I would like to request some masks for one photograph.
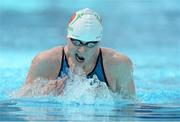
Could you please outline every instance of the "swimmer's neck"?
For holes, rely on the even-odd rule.
[[[84,63],[80,64],[79,64],[75,61],[74,61],[72,56],[69,52],[67,46],[65,46],[64,51],[67,58],[68,63],[70,70],[74,72],[75,74],[76,72],[77,67],[78,69],[82,69],[85,74],[88,75],[94,68],[96,64],[97,59],[99,55],[99,51],[100,53],[99,48],[94,55],[93,54],[92,58],[89,59],[91,60],[86,60]],[[79,75],[79,72],[78,73]]]

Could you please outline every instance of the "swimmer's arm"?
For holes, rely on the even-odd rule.
[[[54,70],[57,66],[58,70],[59,68],[53,61],[49,59],[51,58],[47,58],[47,56],[41,55],[37,55],[33,60],[27,77],[24,85],[18,93],[17,96],[20,97],[25,96],[42,95],[48,95],[50,94],[55,95],[59,95],[63,93],[64,85],[65,80],[66,82],[67,76],[62,78],[63,79],[56,79],[57,75],[56,77],[57,72],[56,74]],[[40,82],[42,81],[37,79],[37,78],[42,78],[42,80],[48,80],[48,82]],[[33,90],[37,90],[36,92],[32,92]],[[33,86],[37,86],[36,89],[34,89],[35,87]],[[38,86],[41,85],[40,87]],[[36,78],[37,80],[36,82]]]
[[[31,83],[38,78],[48,79],[52,79],[52,73],[55,73],[52,71],[52,67],[56,67],[54,66],[49,65],[51,64],[47,57],[46,59],[45,56],[41,54],[38,54],[33,60],[29,71],[25,82],[27,85],[27,83]]]
[[[116,83],[116,91],[121,93],[124,98],[131,98],[135,96],[135,87],[133,79],[133,70],[131,61],[128,59],[126,62],[122,63],[117,66],[117,71],[118,73]]]

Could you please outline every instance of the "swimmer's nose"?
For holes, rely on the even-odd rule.
[[[84,46],[82,46],[78,48],[78,52],[81,53],[87,52],[86,51],[86,47]]]

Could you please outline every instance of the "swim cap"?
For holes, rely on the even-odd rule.
[[[102,27],[101,20],[100,16],[94,11],[88,8],[86,8],[78,11],[72,16],[68,25],[68,32],[67,37],[69,38],[73,38],[81,40],[86,42],[91,41],[101,41],[102,37],[102,33],[103,29]]]

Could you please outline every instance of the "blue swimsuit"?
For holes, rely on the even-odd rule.
[[[87,78],[92,78],[94,74],[98,77],[99,80],[106,83],[108,87],[109,85],[104,71],[103,62],[103,61],[101,49],[100,50],[96,63],[96,64],[94,68],[87,76]],[[66,56],[64,52],[64,47],[62,53],[62,57],[61,66],[59,72],[58,77],[61,77],[65,75],[68,75],[68,69],[69,67],[68,62]]]

